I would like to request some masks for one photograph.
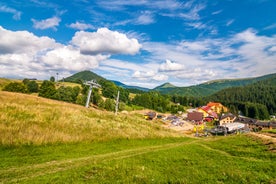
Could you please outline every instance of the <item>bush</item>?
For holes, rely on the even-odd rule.
[[[54,98],[54,96],[57,92],[57,89],[56,91],[54,83],[50,81],[44,80],[42,84],[41,85],[39,92],[39,96],[47,98]]]
[[[115,104],[114,100],[110,99],[106,99],[105,102],[105,109],[109,111],[114,111],[115,109]]]
[[[13,82],[11,83],[10,83],[3,88],[4,91],[16,92],[23,93],[28,93],[28,89],[27,89],[26,85],[25,85],[22,83],[17,82]]]

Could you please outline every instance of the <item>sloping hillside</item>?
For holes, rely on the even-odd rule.
[[[88,109],[82,106],[38,97],[30,95],[0,91],[0,110],[1,114],[0,119],[0,142],[4,145],[27,144],[42,144],[62,142],[99,141],[126,138],[134,139],[137,138],[154,138],[172,136],[179,136],[176,133],[162,128],[157,124],[153,124],[143,119],[141,115],[135,113],[130,115],[122,114],[116,116],[111,112],[102,111],[91,108]]]
[[[12,79],[0,78],[0,90],[2,90],[4,86],[5,86],[11,82],[19,82],[20,81],[21,83],[21,80]]]

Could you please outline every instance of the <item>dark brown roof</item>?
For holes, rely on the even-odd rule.
[[[228,117],[230,117],[230,119],[233,119],[237,117],[231,113],[225,113],[227,114],[222,114],[220,118],[220,120],[224,119]]]

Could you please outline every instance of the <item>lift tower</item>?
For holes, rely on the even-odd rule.
[[[86,104],[85,107],[88,108],[89,106],[90,99],[93,87],[96,88],[101,88],[101,85],[95,82],[97,81],[94,80],[90,80],[92,81],[88,81],[83,84],[91,86],[89,88]]]

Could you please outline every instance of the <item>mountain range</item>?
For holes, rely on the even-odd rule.
[[[118,81],[113,80],[109,80],[112,82],[116,85],[125,89],[137,89],[137,90],[146,92],[149,91],[157,91],[163,94],[178,95],[182,96],[201,97],[208,96],[214,94],[219,91],[226,88],[233,87],[240,87],[248,85],[255,83],[259,81],[262,81],[267,79],[276,78],[276,73],[272,74],[270,74],[258,77],[251,78],[237,79],[225,79],[209,81],[201,84],[192,86],[184,87],[178,87],[173,85],[169,83],[165,83],[153,89],[144,88],[137,86],[129,86]],[[110,81],[106,79],[90,71],[82,71],[64,79],[65,80],[63,81],[80,83],[82,81],[97,80],[100,84],[101,82],[102,81]]]

